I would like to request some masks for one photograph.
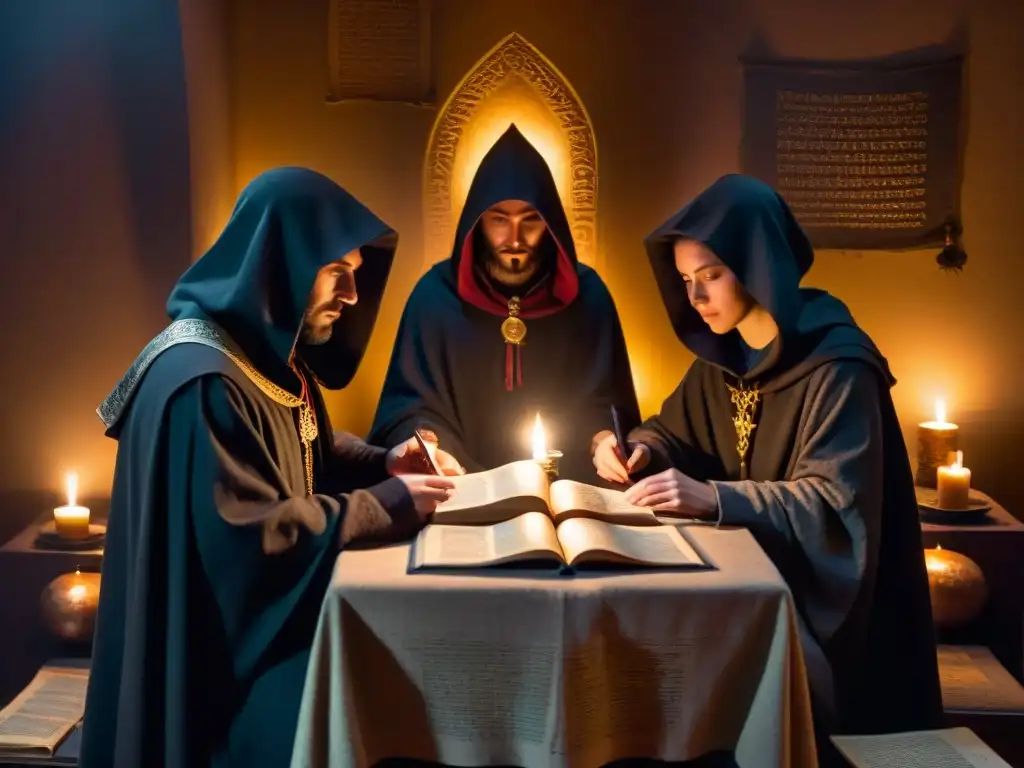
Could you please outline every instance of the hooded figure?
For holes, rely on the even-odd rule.
[[[625,343],[615,305],[603,281],[593,269],[578,263],[569,225],[549,168],[542,157],[513,124],[483,157],[472,184],[458,225],[451,258],[437,264],[419,280],[405,307],[369,441],[384,446],[398,445],[421,427],[434,431],[442,445],[470,471],[488,469],[530,456],[529,430],[540,413],[549,448],[563,450],[560,476],[580,480],[593,479],[589,443],[595,433],[611,426],[611,408],[615,405],[627,426],[636,426],[640,419]]]
[[[314,378],[330,388],[344,387],[353,377],[369,340],[393,259],[396,238],[390,228],[329,179],[306,169],[290,168],[265,172],[244,190],[220,239],[180,278],[167,303],[172,323],[149,343],[98,411],[118,448],[80,760],[82,767],[200,768],[204,766],[280,766],[289,764],[309,650],[339,548],[353,539],[405,537],[420,525],[419,500],[404,478],[387,478],[400,467],[385,451],[345,437],[336,444]]]
[[[942,710],[929,596],[913,477],[889,389],[895,384],[886,361],[841,301],[822,291],[798,287],[814,258],[810,243],[782,198],[768,186],[747,176],[731,175],[721,178],[646,239],[646,250],[677,337],[698,357],[659,413],[629,434],[629,463],[607,435],[599,443],[594,461],[603,477],[622,482],[630,465],[639,481],[626,492],[634,503],[748,528],[781,571],[795,598],[819,727],[826,733],[890,732],[940,727]]]

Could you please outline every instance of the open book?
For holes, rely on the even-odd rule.
[[[549,481],[543,469],[537,462],[525,460],[510,463],[487,471],[451,477],[455,487],[452,497],[437,507],[432,518],[433,523],[447,525],[483,525],[506,521],[527,512],[544,512],[552,518],[556,526],[571,518],[589,518],[628,525],[661,525],[651,509],[629,505],[623,492],[566,480]]]
[[[89,670],[54,663],[43,666],[26,688],[6,707],[0,713],[0,754],[19,753],[33,755],[52,756],[57,748],[83,717]]]
[[[548,513],[527,512],[506,521],[490,525],[449,525],[431,524],[422,529],[413,545],[412,569],[472,568],[502,565],[524,561],[549,561],[564,568],[595,564],[675,568],[700,568],[708,566],[676,527],[668,525],[648,526],[618,525],[587,517],[568,518],[556,524]]]
[[[832,741],[843,755],[856,768],[960,768],[1012,768],[968,728],[957,727],[948,729],[865,736],[832,736]]]

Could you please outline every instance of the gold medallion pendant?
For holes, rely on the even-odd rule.
[[[506,343],[516,345],[523,344],[527,331],[526,325],[519,316],[520,308],[520,301],[518,297],[512,297],[508,303],[508,308],[509,316],[503,322],[501,326],[502,335]]]

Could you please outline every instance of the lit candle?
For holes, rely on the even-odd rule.
[[[88,507],[77,505],[78,477],[76,473],[69,473],[66,478],[67,504],[54,509],[55,528],[59,536],[69,539],[83,539],[89,536],[90,511]]]
[[[968,504],[971,476],[971,471],[963,466],[963,451],[957,451],[954,463],[949,466],[942,466],[937,469],[937,505],[940,509],[949,510],[964,510],[968,508]]]
[[[557,479],[558,471],[558,461],[563,455],[560,451],[548,449],[544,430],[539,413],[537,413],[531,435],[532,459],[540,464],[551,480]]]
[[[531,435],[532,454],[534,461],[542,461],[547,458],[547,454],[545,434],[539,413],[537,413]]]
[[[946,421],[946,406],[944,400],[938,399],[935,403],[935,420],[919,423],[918,434],[917,471],[915,481],[918,486],[926,488],[935,488],[937,484],[937,472],[938,468],[949,464],[958,447],[958,425]]]

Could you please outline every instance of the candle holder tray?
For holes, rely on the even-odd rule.
[[[966,509],[943,509],[938,506],[938,494],[936,489],[917,487],[915,489],[920,517],[930,523],[956,525],[975,525],[986,522],[988,513],[992,508],[992,503],[981,497],[971,494],[968,499],[968,505]]]
[[[106,526],[94,523],[89,525],[89,536],[81,539],[70,539],[57,534],[54,521],[48,521],[42,525],[34,542],[34,547],[38,549],[69,551],[87,551],[102,548],[105,542]]]

